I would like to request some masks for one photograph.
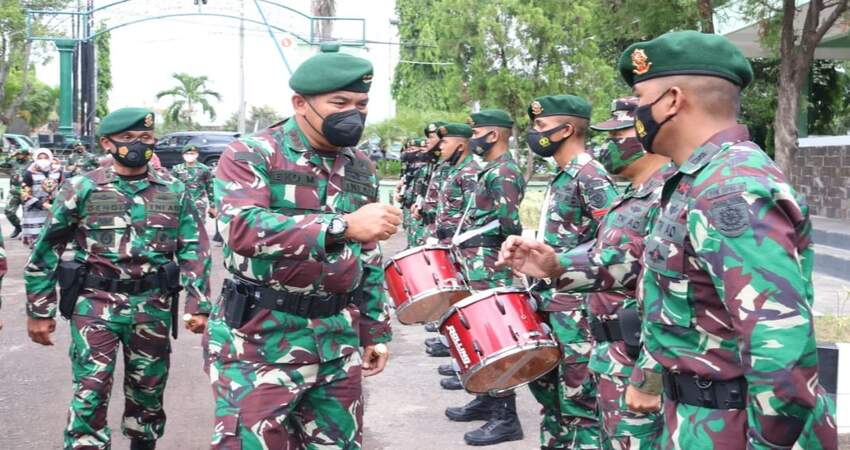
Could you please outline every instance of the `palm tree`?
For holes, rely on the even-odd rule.
[[[194,125],[193,119],[197,105],[201,106],[203,113],[209,116],[210,120],[215,120],[216,116],[215,110],[210,103],[211,97],[220,102],[221,96],[218,92],[207,89],[206,84],[208,80],[208,76],[193,76],[186,73],[175,73],[171,76],[180,83],[174,88],[156,93],[157,100],[169,95],[175,99],[166,110],[165,118],[174,123],[184,124],[189,126]]]

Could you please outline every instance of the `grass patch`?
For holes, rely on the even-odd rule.
[[[827,315],[814,317],[814,321],[815,335],[818,342],[850,342],[850,316],[841,316],[831,314]]]
[[[540,212],[545,194],[545,190],[533,190],[526,193],[520,207],[520,219],[524,229],[528,229],[537,230],[540,216]]]

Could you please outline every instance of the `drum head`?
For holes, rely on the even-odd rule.
[[[428,291],[413,298],[397,308],[396,314],[400,322],[407,325],[412,324],[418,324],[431,322],[440,319],[452,305],[468,297],[470,293],[466,287],[458,287],[452,290],[434,290]]]
[[[463,383],[466,390],[473,393],[485,393],[512,389],[528,383],[544,375],[556,367],[561,358],[561,353],[555,341],[544,341],[521,348],[517,347],[509,349],[485,359],[477,367],[473,367],[463,378]]]

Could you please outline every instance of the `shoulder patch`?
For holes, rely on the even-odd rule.
[[[722,200],[713,203],[709,212],[709,218],[714,226],[724,235],[730,237],[737,237],[744,233],[747,229],[751,227],[751,218],[748,205],[745,199],[739,196],[734,197]]]
[[[256,153],[252,152],[236,152],[233,157],[234,161],[244,161],[249,162],[255,164],[262,164],[263,160],[262,156]]]

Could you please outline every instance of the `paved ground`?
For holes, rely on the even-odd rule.
[[[0,449],[59,449],[70,396],[70,368],[67,356],[69,339],[67,323],[60,318],[55,335],[55,346],[47,348],[32,343],[26,335],[22,272],[28,253],[18,240],[6,242],[10,268],[2,289],[4,303],[0,315],[4,327],[0,333],[0,410]],[[404,327],[396,323],[390,365],[384,373],[366,382],[365,449],[436,449],[464,448],[462,433],[482,423],[458,424],[449,422],[443,415],[444,407],[459,405],[472,398],[468,394],[440,390],[436,366],[448,360],[426,357],[422,343],[427,333],[420,327]],[[212,398],[207,379],[202,371],[200,337],[181,330],[180,338],[174,343],[171,374],[166,393],[167,428],[159,449],[195,450],[207,448],[212,424]],[[537,407],[527,390],[523,389],[519,397],[520,413],[527,434],[524,441],[492,447],[496,449],[536,449],[537,429]],[[129,445],[119,431],[123,405],[121,384],[114,386],[109,415],[116,449],[126,449]],[[224,271],[221,265],[220,248],[214,248],[213,292],[219,292]],[[403,243],[394,239],[385,249],[388,254],[394,253]],[[116,380],[122,378],[120,363]]]

